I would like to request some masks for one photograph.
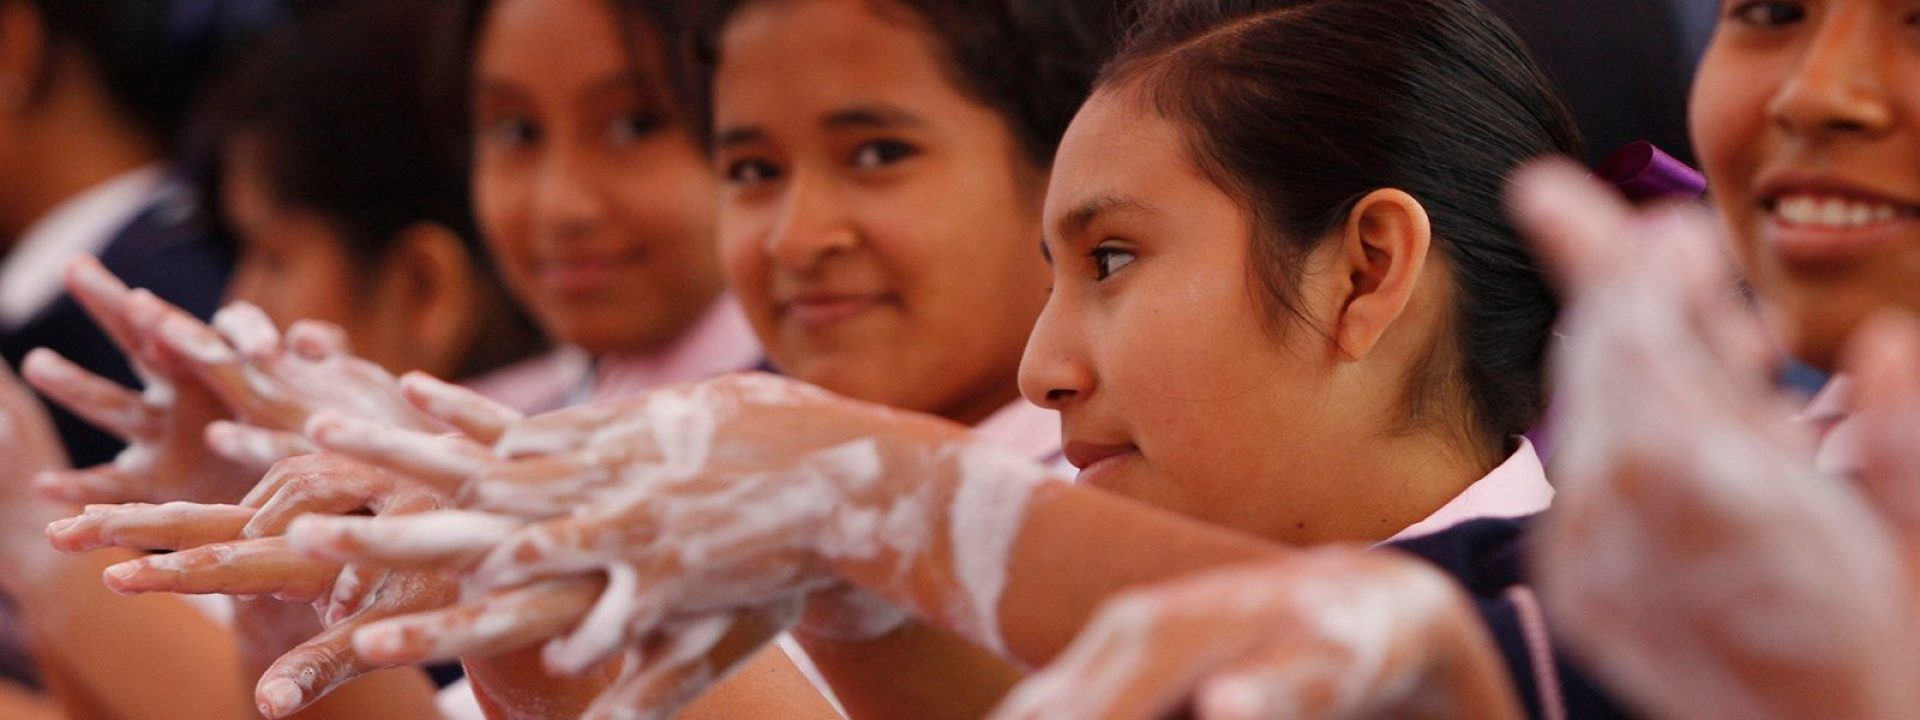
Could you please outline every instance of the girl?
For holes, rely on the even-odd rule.
[[[1914,175],[1915,133],[1913,7],[1899,2],[1727,2],[1692,96],[1694,138],[1732,254],[1767,309],[1765,327],[1724,298],[1724,281],[1698,272],[1635,316],[1601,310],[1648,284],[1651,271],[1620,263],[1608,250],[1644,235],[1640,248],[1716,241],[1704,223],[1656,225],[1590,199],[1587,187],[1546,171],[1527,184],[1521,205],[1537,235],[1557,246],[1586,296],[1590,354],[1617,357],[1656,346],[1676,360],[1647,391],[1633,394],[1634,417],[1591,389],[1618,379],[1597,364],[1574,366],[1588,411],[1584,463],[1568,465],[1572,506],[1545,529],[1539,564],[1567,627],[1620,692],[1662,713],[1730,712],[1755,717],[1833,716],[1895,717],[1910,713],[1919,634],[1914,613],[1914,435],[1920,358],[1910,321],[1870,319],[1920,310],[1912,280],[1920,270],[1920,240],[1911,221],[1920,186]],[[1837,381],[1793,424],[1787,420],[1792,404],[1767,385],[1768,359],[1750,349],[1770,335],[1815,367],[1856,375],[1861,417],[1849,420],[1846,380]],[[1571,572],[1575,550],[1598,537],[1622,538],[1664,550],[1634,555],[1601,578]],[[1644,421],[1661,415],[1683,420],[1684,430]],[[1659,478],[1666,492],[1650,492],[1636,478]],[[1643,322],[1652,312],[1673,315],[1668,323]],[[1633,600],[1636,595],[1666,598],[1658,607]],[[1649,522],[1641,518],[1684,517],[1685,523]],[[1681,453],[1682,444],[1720,451]],[[1702,576],[1705,567],[1739,569]]]
[[[1728,2],[1693,96],[1694,136],[1734,258],[1768,310],[1765,328],[1729,286],[1713,251],[1722,239],[1711,220],[1665,209],[1637,216],[1569,167],[1536,169],[1516,182],[1515,213],[1562,269],[1573,302],[1560,378],[1566,426],[1561,498],[1542,523],[1535,563],[1555,623],[1609,685],[1651,716],[1902,717],[1911,713],[1919,639],[1913,607],[1918,524],[1911,503],[1920,474],[1913,451],[1920,420],[1920,340],[1911,320],[1868,318],[1920,309],[1910,285],[1920,257],[1911,227],[1914,95],[1898,91],[1914,67],[1910,5],[1838,1]],[[1772,386],[1774,340],[1825,370],[1846,370],[1859,384],[1860,418],[1848,421],[1836,387],[1793,421],[1794,398]],[[1220,604],[1198,594],[1218,585],[1163,589],[1156,607],[1176,618],[1198,617]],[[1242,649],[1246,663],[1207,682],[1260,691],[1258,656],[1280,652],[1271,642]],[[1082,658],[1060,690],[1088,681],[1155,681],[1095,658]],[[1241,592],[1275,583],[1249,572],[1236,578]],[[1192,623],[1188,632],[1233,633],[1224,625]],[[1220,667],[1205,659],[1185,669]]]
[[[473,579],[494,588],[610,567],[613,585],[578,633],[549,647],[549,661],[576,668],[641,638],[676,649],[662,664],[721,668],[729,651],[716,643],[740,610],[763,613],[799,593],[852,582],[1010,657],[1037,664],[1056,654],[1101,598],[1134,583],[1239,559],[1280,558],[1305,579],[1342,571],[1420,589],[1412,596],[1443,610],[1421,616],[1470,650],[1413,670],[1461,689],[1460,715],[1512,710],[1467,601],[1412,560],[1321,567],[1274,543],[1379,542],[1424,521],[1537,512],[1547,495],[1537,460],[1513,437],[1530,425],[1540,403],[1539,365],[1554,307],[1528,256],[1501,220],[1496,198],[1504,172],[1532,156],[1578,149],[1563,110],[1508,34],[1470,2],[1328,2],[1232,9],[1175,3],[1151,17],[1067,132],[1054,168],[1044,225],[1056,283],[1026,355],[1021,385],[1031,400],[1062,411],[1068,453],[1085,481],[1191,517],[1187,519],[1089,488],[1051,484],[1032,462],[983,445],[946,423],[881,411],[762,378],[731,379],[631,402],[488,428],[503,459],[441,464],[447,482],[469,478],[476,508],[540,513],[594,501],[596,509],[512,533],[512,524],[475,525],[469,543],[433,549],[434,560],[463,562],[492,547]],[[325,557],[418,563],[421,550],[392,536],[424,518],[301,520],[289,539]],[[363,630],[360,651],[401,658],[434,641],[484,645],[466,614],[452,611]],[[320,422],[322,444],[395,462],[364,424]],[[629,700],[677,677],[665,671],[631,678]],[[1334,78],[1287,91],[1298,78]]]

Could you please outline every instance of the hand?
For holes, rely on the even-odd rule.
[[[1791,421],[1792,403],[1770,387],[1768,345],[1758,319],[1740,301],[1717,257],[1715,227],[1704,217],[1670,209],[1635,215],[1571,169],[1530,170],[1516,184],[1516,216],[1560,272],[1570,294],[1557,370],[1564,439],[1556,459],[1560,494],[1538,533],[1537,576],[1550,615],[1611,687],[1650,711],[1671,716],[1805,717],[1812,716],[1894,717],[1911,712],[1917,658],[1909,571],[1887,523],[1849,482],[1815,472],[1811,431]]]
[[[1465,595],[1445,575],[1417,560],[1389,552],[1329,547],[1277,562],[1223,569],[1128,593],[1107,603],[1055,664],[1023,682],[993,715],[998,720],[1160,718],[1189,705],[1201,720],[1276,718],[1521,717],[1498,653]]]
[[[329,559],[393,567],[428,566],[470,568],[467,596],[501,607],[548,603],[541,582],[606,578],[592,609],[560,603],[536,618],[515,610],[520,625],[539,624],[538,638],[557,636],[581,620],[570,635],[546,647],[549,667],[577,673],[687,622],[765,612],[841,582],[831,565],[843,561],[881,569],[903,596],[943,598],[925,609],[987,643],[998,639],[996,567],[1001,574],[1026,498],[1047,476],[1042,469],[973,444],[962,427],[837,398],[792,381],[762,376],[740,376],[653,394],[624,404],[589,406],[507,424],[490,454],[464,441],[324,417],[315,419],[310,435],[321,446],[420,475],[438,475],[437,487],[457,487],[467,511],[384,518],[302,518],[288,530],[295,547]],[[470,654],[492,637],[468,638],[440,623],[423,621],[386,636],[364,631],[362,652],[385,653],[388,643]],[[907,563],[929,554],[949,559],[958,569],[935,577],[907,576]],[[971,524],[964,539],[941,532],[950,514],[989,513],[1002,522]]]
[[[262,311],[240,302],[217,312],[212,328],[145,291],[128,289],[93,259],[75,260],[68,272],[70,290],[126,352],[147,384],[145,393],[135,393],[81,369],[50,352],[38,352],[28,360],[28,379],[51,397],[130,444],[112,465],[50,478],[43,490],[63,499],[80,502],[172,501],[233,502],[272,461],[313,450],[298,434],[311,414],[322,409],[421,430],[438,426],[410,407],[384,369],[348,354],[344,334],[335,326],[312,322],[294,323],[284,340]]]
[[[232,416],[217,397],[152,337],[152,330],[173,316],[190,317],[144,290],[130,290],[91,258],[74,261],[67,273],[72,293],[123,351],[145,383],[145,392],[137,393],[88,371],[45,349],[33,351],[24,365],[27,380],[47,396],[129,444],[115,462],[95,468],[49,474],[40,481],[40,490],[48,496],[74,502],[106,502],[231,501],[239,496],[264,466],[253,468],[207,451],[209,427]],[[297,441],[290,436],[265,439],[265,448]],[[215,433],[230,443],[242,433],[228,430]]]
[[[67,462],[59,437],[39,400],[22,384],[4,364],[0,364],[0,517],[7,518],[0,526],[0,588],[17,595],[19,585],[38,582],[36,569],[48,565],[40,560],[51,554],[36,529],[41,522],[67,514],[70,510],[64,506],[41,498],[31,491],[31,484],[37,475],[66,468]]]
[[[141,558],[109,568],[107,585],[120,592],[218,593],[237,596],[235,622],[244,652],[264,670],[256,686],[256,700],[266,717],[280,718],[311,704],[347,681],[396,664],[372,662],[352,651],[355,630],[386,617],[442,607],[456,598],[458,584],[450,574],[431,572],[392,572],[312,559],[289,552],[281,533],[291,518],[304,513],[370,510],[376,513],[414,512],[443,506],[445,498],[404,477],[336,455],[316,454],[293,457],[276,465],[248,499],[247,506],[145,505],[90,506],[83,515],[50,525],[47,533],[56,547],[75,552],[107,546],[179,550],[171,554]]]

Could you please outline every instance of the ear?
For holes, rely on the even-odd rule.
[[[0,0],[0,111],[13,111],[25,105],[31,98],[48,64],[48,40],[43,19],[31,3]]]
[[[475,328],[472,320],[479,303],[472,259],[457,234],[438,223],[418,222],[402,230],[387,255],[381,286],[385,289],[378,312],[386,313],[388,328],[404,345],[414,348],[410,356],[417,369],[444,377],[459,372],[470,348]]]
[[[1337,345],[1346,360],[1361,361],[1376,347],[1389,328],[1403,316],[1422,278],[1432,240],[1430,220],[1423,206],[1409,194],[1396,189],[1380,189],[1358,200],[1341,232],[1339,270],[1348,280],[1346,301],[1332,326]]]

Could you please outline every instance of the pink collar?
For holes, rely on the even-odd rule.
[[[588,399],[592,401],[630,397],[652,389],[696,381],[753,368],[763,357],[760,345],[737,300],[729,294],[721,297],[695,324],[661,351],[645,355],[600,358],[597,362]]]
[[[1049,465],[1056,464],[1061,457],[1062,447],[1060,418],[1057,412],[1040,408],[1020,398],[1002,408],[974,427],[974,435],[997,447]]]
[[[1385,542],[1390,542],[1432,534],[1471,520],[1483,518],[1510,518],[1531,515],[1548,509],[1555,491],[1547,480],[1544,467],[1529,440],[1522,438],[1518,449],[1503,463],[1425,519],[1401,531]]]

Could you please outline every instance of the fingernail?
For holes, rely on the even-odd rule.
[[[51,540],[62,536],[78,523],[80,518],[74,517],[54,521],[48,524],[45,530],[45,534]]]
[[[80,502],[86,499],[85,493],[70,485],[58,471],[45,471],[35,476],[32,482],[34,491],[45,499],[64,502]]]
[[[303,693],[299,686],[289,680],[277,679],[264,684],[259,691],[260,701],[260,711],[269,718],[278,718],[291,713],[300,707],[303,697]]]
[[[146,567],[146,559],[127,561],[110,566],[104,570],[103,574],[108,581],[110,587],[116,583],[127,584]]]

